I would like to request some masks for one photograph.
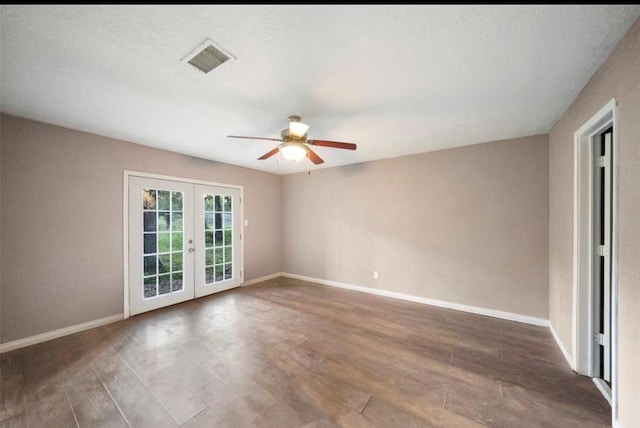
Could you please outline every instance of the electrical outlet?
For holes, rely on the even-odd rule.
[[[373,279],[377,279],[376,280],[379,278],[378,271],[373,271]]]

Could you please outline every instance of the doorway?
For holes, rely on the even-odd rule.
[[[128,292],[125,296],[125,305],[129,310],[129,315],[134,315],[236,287],[242,284],[241,211],[241,188],[177,179],[169,179],[141,175],[125,174],[127,186],[127,226],[128,273],[126,277]]]
[[[574,134],[574,238],[573,343],[574,369],[580,374],[591,377],[598,388],[612,406],[612,419],[617,420],[617,171],[617,103],[613,98]]]

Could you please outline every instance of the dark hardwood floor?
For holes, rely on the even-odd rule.
[[[546,328],[512,322],[283,278],[196,300],[12,352],[0,355],[0,419],[2,427],[285,427],[458,427],[481,426],[512,427],[609,427],[610,407],[590,380],[571,371]]]

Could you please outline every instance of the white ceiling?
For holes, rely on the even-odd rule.
[[[278,137],[290,114],[297,114],[311,126],[308,137],[358,143],[357,152],[319,147],[315,150],[326,161],[322,168],[548,132],[640,14],[640,5],[390,6],[275,6],[271,5],[209,6],[53,6],[33,5],[29,6],[1,6],[1,110],[6,113],[208,159],[283,174],[307,170],[308,163],[277,162],[277,155],[263,162],[255,159],[275,146],[275,142],[226,139],[227,134]],[[209,37],[237,58],[204,75],[180,60]]]

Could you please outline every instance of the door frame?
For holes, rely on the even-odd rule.
[[[612,171],[611,246],[611,397],[607,397],[601,385],[595,380],[596,385],[610,402],[612,407],[612,421],[617,421],[618,383],[618,242],[618,166],[619,154],[617,113],[617,102],[614,97],[574,133],[574,172],[573,265],[573,308],[572,321],[573,369],[579,373],[593,378],[594,374],[593,354],[594,350],[593,275],[593,253],[595,248],[593,240],[594,220],[593,209],[594,197],[593,193],[595,156],[593,149],[593,141],[609,127],[613,127],[612,151],[613,167]]]
[[[124,293],[123,304],[123,315],[125,320],[130,317],[129,296],[129,290],[130,286],[129,281],[129,179],[131,176],[179,182],[209,186],[225,187],[230,188],[239,189],[241,201],[240,206],[240,220],[241,234],[244,227],[244,203],[243,186],[179,177],[153,173],[149,173],[125,169],[123,172],[123,272],[123,289]],[[240,250],[241,258],[239,266],[242,276],[244,272],[244,236],[240,241]]]

